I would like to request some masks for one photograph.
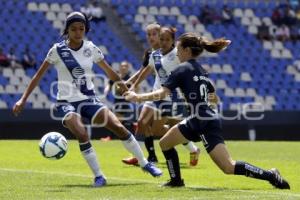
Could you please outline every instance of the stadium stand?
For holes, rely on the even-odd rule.
[[[300,110],[300,93],[300,41],[257,40],[258,27],[264,22],[271,30],[274,25],[271,19],[272,11],[282,1],[229,1],[217,0],[207,1],[208,5],[220,12],[225,3],[233,12],[235,24],[225,24],[221,23],[211,24],[201,24],[198,18],[205,1],[189,0],[153,0],[149,1],[135,0],[111,0],[106,3],[113,8],[124,22],[132,31],[145,47],[147,46],[144,29],[149,22],[156,21],[163,25],[171,25],[176,27],[179,35],[187,31],[197,32],[208,38],[225,37],[233,41],[231,47],[217,56],[213,54],[206,54],[201,58],[203,65],[211,74],[217,88],[217,92],[223,102],[223,110],[235,110],[240,103],[257,102],[264,104],[266,110]],[[10,1],[0,0],[1,5],[0,16],[0,23],[5,25],[0,28],[0,45],[6,53],[11,46],[15,47],[17,56],[21,55],[27,45],[34,53],[39,65],[53,43],[60,40],[60,32],[63,27],[63,21],[68,13],[78,8],[86,2],[82,0],[77,1],[63,0],[54,3],[50,0],[36,0]],[[115,67],[123,60],[129,60],[137,70],[140,65],[140,60],[134,56],[111,29],[107,22],[102,21],[96,24],[92,23],[92,30],[88,36],[102,49],[108,61]],[[0,108],[11,108],[13,104],[20,96],[36,70],[35,68],[25,70],[20,68],[14,70],[10,68],[3,68],[0,77]],[[48,108],[53,100],[50,91],[51,84],[56,78],[55,70],[51,69],[29,100],[28,108]],[[99,92],[103,91],[104,84],[101,79],[97,82]],[[143,84],[144,90],[149,89],[153,79]],[[95,68],[96,73],[103,73],[100,69]],[[108,102],[112,99],[108,98]]]

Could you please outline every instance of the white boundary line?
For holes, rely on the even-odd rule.
[[[30,173],[43,174],[56,175],[73,177],[92,178],[92,176],[85,175],[79,174],[68,173],[60,172],[50,172],[35,170],[11,169],[13,168],[0,168],[0,171],[14,172],[17,173]],[[295,194],[287,192],[283,192],[265,191],[260,191],[254,190],[256,191],[243,190],[235,189],[231,189],[231,191],[236,192],[249,193],[256,194],[260,193],[261,194],[265,194],[271,196],[275,196],[280,195],[288,197],[299,197],[300,199],[300,194]],[[153,181],[144,180],[138,179],[130,179],[118,177],[108,177],[108,179],[115,180],[130,182],[148,183],[151,184],[157,184],[157,182]],[[209,189],[209,187],[202,186],[196,185],[189,185],[185,188],[192,188],[197,189],[197,188],[201,189],[201,188],[205,189],[205,188]]]

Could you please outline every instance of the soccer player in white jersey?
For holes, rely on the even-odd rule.
[[[86,161],[93,172],[95,177],[94,182],[94,187],[100,187],[106,185],[106,179],[97,160],[96,153],[92,147],[87,131],[83,125],[82,118],[88,119],[91,124],[101,125],[110,130],[120,138],[125,148],[137,158],[142,169],[148,172],[154,177],[162,175],[162,171],[156,167],[145,158],[140,147],[135,139],[130,132],[124,127],[113,113],[95,97],[94,86],[91,80],[92,68],[93,63],[95,63],[104,70],[110,80],[115,81],[121,81],[120,77],[115,73],[105,60],[103,55],[99,48],[94,45],[91,41],[84,40],[84,36],[89,30],[89,23],[87,17],[83,14],[79,12],[73,12],[67,16],[65,26],[64,35],[66,39],[59,43],[57,43],[50,49],[46,58],[32,79],[29,85],[20,99],[15,104],[13,108],[14,115],[19,115],[24,106],[28,97],[37,85],[47,69],[53,64],[58,72],[58,86],[57,103],[55,107],[56,114],[61,116],[63,125],[69,129],[78,140],[81,152]],[[119,86],[123,89],[123,92],[128,90],[124,83],[120,82]]]
[[[138,120],[138,125],[137,134],[145,134],[145,145],[149,153],[148,161],[157,162],[156,154],[154,149],[153,136],[157,136],[159,137],[163,135],[169,130],[163,126],[171,121],[173,122],[169,125],[174,125],[183,119],[180,117],[173,117],[180,113],[173,112],[171,111],[175,111],[174,104],[179,103],[182,109],[182,102],[178,97],[177,90],[173,90],[172,98],[168,97],[162,101],[146,102],[144,105]],[[160,41],[160,48],[152,52],[149,58],[149,62],[147,67],[141,72],[135,82],[133,83],[132,88],[138,87],[138,84],[154,71],[156,75],[153,90],[154,91],[160,88],[162,83],[164,82],[171,72],[177,68],[180,62],[177,56],[177,50],[174,43],[175,41],[175,35],[176,29],[167,27],[163,27],[159,29],[160,33],[159,35]],[[183,145],[190,151],[190,165],[193,166],[197,165],[198,159],[200,152],[199,148],[196,147],[193,142],[189,142]],[[159,120],[156,120],[158,116]]]

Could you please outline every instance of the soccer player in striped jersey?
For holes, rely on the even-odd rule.
[[[153,136],[157,136],[160,137],[166,133],[168,129],[165,124],[172,120],[172,123],[181,121],[183,118],[176,116],[182,114],[177,112],[177,106],[175,104],[179,101],[177,91],[173,90],[173,99],[168,98],[163,101],[147,102],[144,105],[138,120],[138,125],[137,134],[141,134],[145,135],[145,145],[149,154],[148,161],[157,162],[157,159],[154,147]],[[149,56],[148,64],[140,74],[132,86],[133,89],[138,86],[141,81],[154,71],[156,75],[153,90],[156,90],[161,87],[161,82],[164,82],[169,74],[178,67],[179,61],[176,55],[175,40],[175,29],[167,27],[161,27],[156,26],[156,30],[159,34],[155,36],[159,37],[159,48],[153,51]],[[200,150],[191,142],[189,142],[183,145],[190,151],[190,165],[193,166],[197,165]],[[132,164],[133,159],[129,159],[124,163]],[[183,105],[179,102],[181,104],[178,108],[182,109]],[[149,29],[146,30],[149,34]],[[147,40],[150,40],[149,35]]]
[[[29,95],[38,84],[48,68],[54,64],[58,74],[58,84],[57,103],[55,107],[56,116],[61,116],[63,125],[69,129],[78,140],[80,149],[82,154],[95,176],[94,183],[94,187],[100,187],[106,185],[106,179],[97,160],[96,152],[94,151],[87,132],[82,121],[82,117],[88,119],[91,124],[101,125],[108,129],[118,136],[127,150],[133,154],[138,160],[139,164],[143,170],[148,172],[154,177],[162,175],[162,171],[156,167],[145,158],[141,149],[131,132],[126,129],[112,112],[95,96],[94,87],[91,79],[93,62],[102,68],[110,80],[115,81],[120,81],[119,85],[124,92],[128,89],[119,77],[106,62],[102,53],[99,48],[90,41],[84,40],[84,36],[89,30],[89,22],[86,16],[79,12],[72,12],[67,17],[64,32],[65,40],[56,44],[50,49],[46,58],[32,79],[29,85],[20,99],[15,104],[13,108],[14,115],[18,115],[23,108]]]
[[[146,59],[143,63],[144,68],[135,75],[133,84],[131,88],[132,90],[139,85],[139,83],[152,73],[155,72],[155,82],[153,88],[154,91],[160,87],[160,82],[165,80],[172,70],[173,70],[179,65],[179,61],[176,55],[175,40],[175,29],[166,27],[161,28],[158,24],[151,24],[146,28],[147,32],[147,37],[149,44],[153,47],[155,47],[151,53],[148,51],[145,57]],[[154,136],[160,137],[166,133],[168,129],[165,124],[173,125],[182,120],[182,118],[175,115],[179,114],[183,111],[176,112],[177,108],[176,104],[178,99],[176,99],[178,95],[176,91],[174,91],[174,99],[167,98],[165,101],[146,102],[143,107],[138,120],[137,134],[145,135],[145,145],[149,154],[148,161],[157,162],[157,158],[155,153],[153,137]],[[193,142],[188,142],[183,145],[190,151],[190,165],[193,166],[197,165],[200,152],[200,149],[195,146]],[[127,158],[122,161],[127,164],[136,164],[137,160],[134,158]],[[183,109],[182,101],[178,107],[178,108]]]

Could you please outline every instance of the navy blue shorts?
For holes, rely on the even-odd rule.
[[[71,113],[75,113],[82,117],[84,122],[91,124],[93,122],[94,118],[99,111],[106,107],[98,98],[95,97],[84,100],[75,102],[69,102],[62,100],[57,101],[55,105],[53,115],[54,115],[55,119],[59,119],[63,121],[62,122],[63,126],[65,126],[64,121],[67,116]]]
[[[212,116],[208,113],[203,112],[201,114],[188,117],[178,124],[178,128],[182,134],[187,140],[196,142],[201,141],[202,141],[208,153],[212,150],[213,150],[216,145],[220,143],[224,143],[224,139],[221,134],[222,134],[221,120],[217,117],[208,119],[206,118]]]

